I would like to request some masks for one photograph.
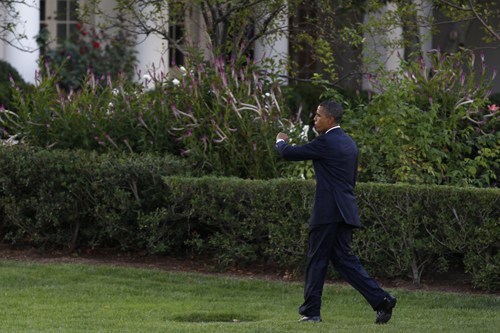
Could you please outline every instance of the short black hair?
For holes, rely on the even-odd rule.
[[[343,116],[343,110],[342,106],[338,103],[332,100],[327,100],[320,103],[319,106],[324,108],[324,109],[328,114],[334,118],[337,124],[339,124],[340,123]]]

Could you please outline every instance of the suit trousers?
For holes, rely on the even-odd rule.
[[[319,316],[320,312],[323,288],[330,260],[335,270],[365,298],[372,307],[375,310],[389,294],[381,288],[375,280],[370,277],[362,265],[358,257],[353,254],[351,250],[352,231],[353,227],[342,221],[329,224],[309,225],[308,248],[308,259],[305,277],[304,296],[304,302],[299,309],[300,314],[306,316]]]

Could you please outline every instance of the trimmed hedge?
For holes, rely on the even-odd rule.
[[[155,240],[150,238],[149,224],[163,215],[165,185],[161,177],[180,173],[185,174],[188,167],[180,160],[171,156],[161,157],[150,155],[120,155],[100,154],[84,151],[50,151],[19,146],[0,148],[0,238],[13,244],[28,244],[42,248],[65,248],[71,250],[85,248],[113,247],[122,250],[137,250],[148,249]],[[168,228],[161,226],[164,238],[172,239],[173,243],[182,243],[176,236],[177,228]],[[178,248],[179,244],[172,244],[172,248]],[[164,241],[166,251],[168,242]]]
[[[78,250],[90,248],[114,248],[119,251],[137,251],[175,255],[192,254],[214,259],[222,270],[233,264],[241,266],[267,262],[283,270],[302,271],[306,256],[307,224],[314,191],[314,181],[284,179],[262,180],[245,180],[236,178],[188,177],[186,171],[190,168],[177,158],[146,155],[116,156],[77,151],[50,151],[20,147],[0,147],[0,237],[4,242],[47,248]],[[430,274],[458,268],[470,273],[477,289],[500,291],[500,210],[500,189],[459,188],[442,186],[416,186],[360,183],[356,188],[364,228],[355,232],[353,245],[371,274],[388,278],[410,276],[418,283],[423,273]]]
[[[430,273],[445,272],[452,266],[457,266],[472,274],[475,287],[487,290],[500,290],[500,205],[500,189],[461,188],[444,186],[419,186],[376,184],[360,184],[357,191],[361,217],[367,227],[356,239],[358,252],[369,264],[371,271],[391,277],[407,273],[412,275],[414,282],[419,282],[424,270]]]
[[[446,271],[453,266],[471,273],[475,287],[487,290],[500,290],[500,189],[459,188],[443,186],[419,186],[361,183],[356,188],[361,218],[366,228],[355,232],[353,246],[371,273],[388,278],[410,276],[418,284],[424,271],[429,274]],[[280,179],[265,181],[255,181],[236,179],[168,177],[164,180],[168,186],[168,203],[173,217],[183,220],[189,227],[188,243],[201,252],[214,254],[221,264],[251,264],[259,260],[271,261],[281,267],[294,270],[301,269],[305,258],[307,231],[306,225],[314,192],[314,181]]]

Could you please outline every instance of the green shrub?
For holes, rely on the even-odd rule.
[[[14,67],[5,61],[0,60],[0,109],[5,109],[15,111],[15,105],[13,101],[13,90],[17,88],[22,89],[28,89],[28,86],[19,73]],[[1,132],[0,135],[1,138]]]
[[[444,186],[419,186],[376,184],[359,184],[358,191],[358,200],[360,207],[360,215],[366,227],[356,238],[356,248],[372,272],[392,276],[410,275],[417,284],[423,275],[432,273],[445,272],[454,265],[457,258],[461,261],[460,266],[472,274],[474,284],[479,288],[491,290],[500,288],[498,278],[492,275],[492,271],[499,272],[500,268],[494,257],[498,250],[500,235],[494,231],[500,227],[500,214],[497,208],[500,202],[500,189],[490,189],[459,188]],[[481,281],[480,276],[487,274],[489,284],[498,284],[494,287]]]
[[[0,231],[4,239],[11,243],[30,244],[40,247],[58,247],[68,249],[94,247],[117,247],[124,250],[136,250],[145,248],[154,252],[154,241],[159,235],[168,239],[170,230],[163,225],[153,229],[155,218],[160,220],[165,188],[161,176],[187,173],[188,167],[176,158],[168,157],[157,157],[147,154],[119,156],[82,151],[49,151],[19,146],[13,147],[0,147],[0,211],[2,215]],[[174,243],[178,237],[172,237]]]
[[[105,153],[109,152],[152,153],[168,153],[173,151],[176,144],[175,137],[169,129],[171,115],[169,110],[158,111],[150,104],[155,102],[143,95],[143,86],[122,79],[101,85],[95,76],[90,75],[80,90],[67,94],[58,87],[58,77],[50,75],[40,77],[36,84],[36,90],[31,93],[16,91],[15,95],[18,106],[17,116],[8,119],[0,114],[0,119],[7,123],[23,141],[31,145],[48,149],[80,149]]]
[[[491,75],[487,72],[482,58],[482,70],[469,69],[474,62],[474,54],[465,51],[452,55],[445,55],[437,51],[431,55],[432,67],[427,69],[423,62],[410,62],[404,65],[401,71],[378,76],[372,79],[377,92],[367,104],[361,102],[346,113],[344,126],[357,142],[360,149],[360,180],[366,182],[370,181],[390,183],[401,182],[415,184],[439,184],[463,186],[494,187],[498,184],[500,165],[500,134],[497,130],[500,119],[496,106],[489,101],[488,96],[495,73]]]
[[[134,67],[137,61],[132,40],[124,34],[123,30],[119,29],[114,33],[100,30],[80,24],[76,24],[76,29],[68,39],[62,41],[55,47],[50,46],[50,36],[47,30],[42,30],[37,40],[42,51],[42,57],[40,61],[40,71],[45,72],[52,72],[57,73],[59,86],[67,91],[80,89],[90,73],[97,78],[105,83],[108,76],[115,78],[123,75],[128,81],[134,77]]]
[[[8,119],[0,114],[0,120],[8,124],[18,136],[31,145],[47,148],[95,150],[101,152],[168,153],[184,156],[200,174],[214,174],[247,178],[272,178],[280,174],[280,164],[284,162],[279,160],[273,149],[277,132],[288,125],[286,111],[281,109],[282,99],[278,84],[265,77],[260,76],[254,64],[225,64],[218,58],[212,64],[194,63],[185,69],[179,69],[179,78],[173,79],[163,73],[152,73],[140,83],[131,82],[122,77],[116,78],[100,78],[90,73],[79,90],[66,93],[60,87],[59,76],[47,70],[38,79],[35,92],[17,91],[15,95],[18,110],[17,116]]]
[[[278,131],[288,124],[286,110],[282,109],[284,103],[278,80],[261,76],[258,66],[247,59],[245,64],[233,60],[227,65],[222,57],[207,62],[197,59],[190,59],[184,68],[179,68],[179,77],[170,80],[164,75],[153,75],[155,88],[150,94],[158,113],[165,108],[171,111],[169,128],[181,145],[181,153],[204,174],[215,174],[223,176],[233,176],[243,178],[272,178],[279,175],[281,162],[274,151],[275,137]]]
[[[233,264],[243,265],[261,261],[273,263],[285,268],[294,270],[302,266],[306,235],[306,223],[309,212],[308,208],[314,191],[313,184],[298,180],[289,180],[279,179],[263,181],[254,181],[231,178],[191,178],[169,177],[165,179],[168,189],[167,203],[175,219],[180,219],[189,225],[190,234],[187,242],[195,252],[212,254],[223,270]]]
[[[390,277],[409,277],[418,284],[423,274],[445,272],[459,260],[459,266],[471,273],[476,287],[488,290],[499,290],[498,275],[500,268],[498,261],[499,228],[500,214],[497,208],[500,203],[500,190],[490,189],[457,188],[442,186],[417,186],[362,183],[358,185],[357,190],[361,218],[366,228],[355,233],[354,247],[363,259],[370,271],[379,276]],[[212,254],[223,267],[233,264],[250,264],[258,258],[276,264],[284,269],[296,271],[301,269],[304,263],[307,233],[306,226],[314,189],[314,182],[310,181],[276,179],[267,181],[215,178],[189,178],[169,177],[165,179],[168,186],[167,202],[176,219],[184,220],[190,231],[187,244],[199,252]]]

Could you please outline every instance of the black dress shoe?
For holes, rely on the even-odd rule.
[[[377,310],[376,320],[375,323],[378,324],[384,324],[388,322],[391,318],[392,316],[392,311],[393,309],[396,305],[396,298],[391,296],[387,296],[382,302],[379,306]]]
[[[320,316],[304,316],[298,321],[301,322],[320,322],[322,321]]]

